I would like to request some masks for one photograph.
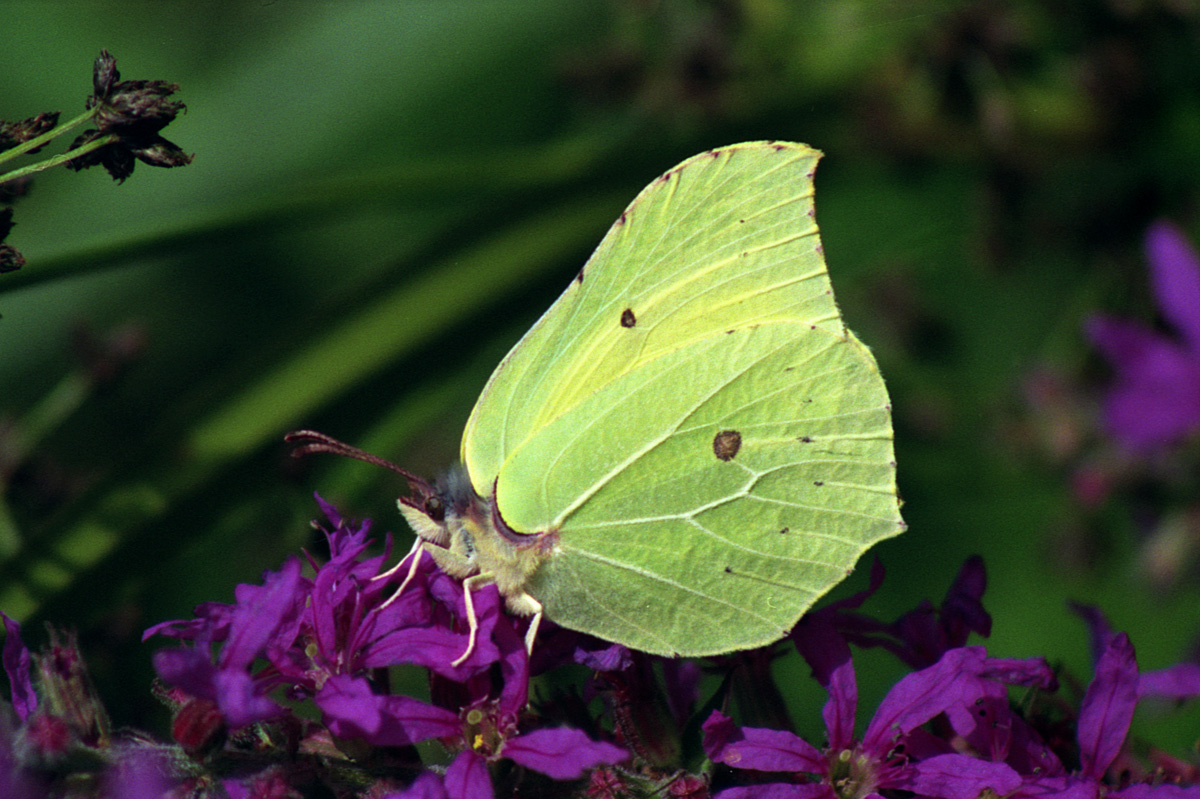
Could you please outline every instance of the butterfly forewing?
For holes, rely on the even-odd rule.
[[[464,435],[462,456],[475,489],[485,496],[511,453],[549,423],[613,381],[668,352],[683,348],[718,331],[776,320],[798,320],[840,333],[843,326],[829,286],[812,211],[812,175],[820,153],[800,144],[749,143],[701,154],[674,168],[642,191],[608,233],[575,281],[508,355],[489,380],[470,418]]]

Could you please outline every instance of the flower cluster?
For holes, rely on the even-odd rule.
[[[704,723],[704,748],[712,760],[748,774],[751,784],[719,791],[717,799],[851,799],[894,794],[955,799],[980,796],[1089,798],[1096,797],[1200,797],[1196,768],[1162,758],[1149,768],[1136,761],[1125,746],[1136,703],[1146,695],[1182,699],[1200,695],[1200,666],[1189,662],[1156,672],[1140,673],[1128,635],[1112,632],[1096,609],[1078,608],[1092,626],[1096,671],[1076,714],[1065,720],[1076,736],[1063,738],[1064,720],[1035,707],[1021,711],[1009,704],[1008,687],[1017,686],[1045,694],[1057,690],[1057,678],[1044,659],[989,658],[983,646],[961,646],[966,619],[987,623],[978,596],[963,587],[982,587],[982,563],[970,561],[938,614],[930,607],[920,608],[886,629],[869,618],[845,611],[864,600],[866,594],[808,615],[791,635],[829,697],[823,711],[828,737],[820,748],[787,731],[740,727],[718,710]],[[858,691],[847,637],[930,658],[945,645],[934,662],[905,676],[888,692],[860,737],[853,733]],[[773,781],[762,781],[763,774],[778,773]],[[878,638],[862,637],[865,628]]]
[[[159,696],[173,708],[172,745],[158,744],[145,735],[110,730],[71,641],[54,640],[48,652],[31,657],[10,619],[2,659],[12,685],[12,711],[0,717],[0,795],[20,799],[60,795],[69,783],[73,796],[295,798],[313,796],[425,799],[527,795],[620,799],[630,797],[858,799],[913,796],[970,799],[979,796],[1159,799],[1200,799],[1200,770],[1162,754],[1141,762],[1125,741],[1135,707],[1142,697],[1190,698],[1200,693],[1200,665],[1183,664],[1157,672],[1140,673],[1128,635],[1112,632],[1099,610],[1077,607],[1092,631],[1097,670],[1077,710],[1056,695],[1058,677],[1043,659],[995,659],[967,638],[990,633],[991,620],[981,603],[986,581],[982,561],[969,559],[940,606],[924,603],[890,623],[860,612],[884,576],[876,563],[868,590],[809,613],[782,644],[699,663],[653,657],[547,625],[530,658],[523,643],[525,621],[506,614],[495,587],[476,589],[477,640],[469,655],[464,586],[415,552],[387,571],[390,544],[371,555],[368,523],[351,524],[323,502],[328,560],[292,558],[257,585],[238,585],[234,604],[202,603],[192,619],[160,623],[145,633],[183,642],[155,653]],[[766,667],[787,647],[795,647],[827,692],[825,741],[809,743],[791,731],[735,722],[735,716],[761,718],[779,695]],[[856,733],[857,689],[850,645],[885,647],[913,670],[889,691],[862,733]],[[1019,708],[1008,701],[1013,686],[1026,692]],[[721,671],[723,679],[704,678],[703,668]]]
[[[93,90],[86,102],[86,112],[60,125],[58,112],[46,112],[15,122],[0,121],[0,205],[8,206],[28,192],[31,174],[60,164],[77,171],[101,164],[116,181],[122,182],[132,173],[136,160],[159,168],[187,165],[194,159],[176,145],[161,136],[161,132],[186,106],[170,97],[180,89],[177,84],[156,80],[121,81],[114,57],[103,49],[93,65]],[[77,137],[65,153],[8,172],[4,172],[4,164],[19,157],[36,153],[54,139],[88,122],[97,125]],[[19,270],[26,260],[14,246],[3,242],[13,227],[11,206],[0,209],[0,274]]]
[[[102,146],[69,161],[67,166],[76,171],[101,164],[116,181],[122,182],[132,173],[136,159],[152,166],[171,167],[189,164],[193,159],[176,145],[160,135],[160,131],[174,120],[185,107],[183,103],[169,98],[179,89],[178,84],[157,80],[120,80],[115,59],[104,49],[93,65],[93,92],[86,103],[98,128],[85,131],[72,144],[69,150],[78,150],[91,143],[102,142]]]

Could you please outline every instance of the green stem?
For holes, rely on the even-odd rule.
[[[59,124],[42,134],[0,153],[0,163],[13,159],[40,147],[76,127],[91,120],[96,112],[96,108],[92,108],[66,123]]]
[[[0,176],[0,184],[64,164],[70,161],[115,142],[119,139],[118,134],[112,133],[92,141],[78,148],[31,165],[14,170]]]

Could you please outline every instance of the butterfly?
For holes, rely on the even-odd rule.
[[[532,616],[526,643],[531,646],[541,619],[650,653],[668,656],[706,656],[764,645],[784,637],[813,602],[845,577],[867,547],[905,530],[896,488],[890,401],[873,355],[844,325],[833,294],[814,217],[813,175],[821,153],[803,144],[752,141],[701,153],[666,171],[636,196],[556,302],[508,353],[487,382],[466,424],[459,466],[434,485],[404,471],[413,493],[398,502],[420,545],[446,573],[463,579],[473,640],[472,590],[494,582],[511,612]],[[294,435],[311,449],[336,449],[334,440],[305,431]],[[343,454],[365,454],[341,444]]]

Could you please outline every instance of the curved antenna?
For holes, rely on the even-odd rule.
[[[283,437],[285,441],[296,445],[291,452],[291,456],[298,458],[317,453],[327,453],[355,459],[391,470],[405,478],[414,494],[419,495],[423,502],[436,495],[436,491],[426,480],[391,462],[367,452],[326,434],[306,429],[291,431]]]

